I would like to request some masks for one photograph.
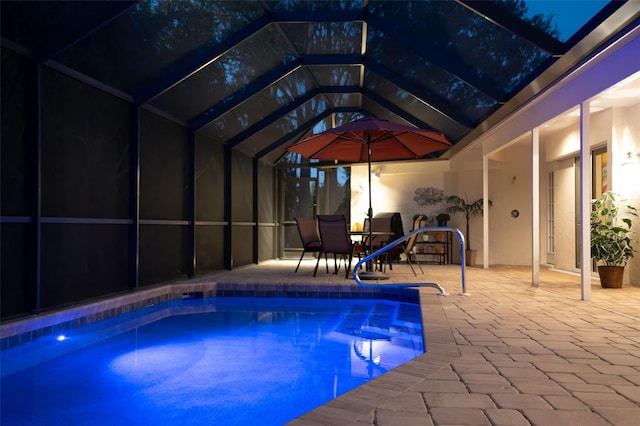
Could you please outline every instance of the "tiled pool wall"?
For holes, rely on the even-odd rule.
[[[293,298],[348,298],[365,299],[380,298],[389,300],[413,303],[419,303],[419,292],[415,289],[400,288],[366,289],[352,285],[274,284],[200,282],[198,283],[186,283],[168,284],[143,289],[102,300],[0,323],[0,351],[45,336],[55,334],[150,306],[169,301],[195,297],[259,297],[272,298],[276,297]]]

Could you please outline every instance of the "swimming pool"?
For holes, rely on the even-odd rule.
[[[419,305],[378,299],[232,298],[174,300],[67,332],[64,336],[53,335],[2,351],[1,421],[3,425],[22,424],[226,424],[282,424],[422,354],[423,350]]]

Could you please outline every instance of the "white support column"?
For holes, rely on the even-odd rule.
[[[483,155],[483,229],[483,268],[485,269],[489,268],[489,213],[490,215],[489,206],[489,196],[488,192],[489,184],[489,159],[488,155]]]
[[[539,147],[539,128],[537,127],[531,131],[532,183],[532,221],[531,225],[532,239],[532,286],[539,286],[540,280],[540,191],[540,170]]]
[[[586,301],[590,300],[591,294],[591,270],[590,247],[590,211],[591,189],[591,166],[590,143],[590,103],[587,101],[581,104],[580,113],[580,228],[581,282],[581,299]]]

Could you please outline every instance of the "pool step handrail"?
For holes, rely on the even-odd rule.
[[[439,295],[448,295],[445,289],[439,284],[431,282],[399,283],[385,283],[377,280],[375,284],[364,283],[359,276],[358,272],[364,264],[373,260],[380,255],[390,250],[396,246],[412,237],[413,235],[423,233],[427,231],[436,231],[451,232],[456,234],[459,241],[461,276],[461,291],[460,295],[470,295],[466,292],[465,275],[465,243],[464,234],[457,228],[445,226],[430,226],[428,227],[420,227],[397,239],[385,245],[379,249],[361,259],[355,266],[353,272],[353,278],[359,286],[366,288],[391,287],[431,287],[439,290]]]

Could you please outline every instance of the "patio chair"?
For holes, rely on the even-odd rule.
[[[338,267],[337,256],[340,255],[342,259],[348,256],[348,263],[346,266],[345,278],[348,278],[353,257],[354,250],[354,246],[348,233],[346,219],[344,215],[317,215],[318,226],[321,242],[321,246],[320,255],[334,254],[334,273],[337,274],[339,269]],[[315,277],[320,259],[319,255],[314,272]]]
[[[417,276],[412,264],[412,257],[415,262],[419,267],[423,275],[424,271],[417,258],[418,257],[413,257],[412,253],[418,234],[413,234],[407,241],[403,248],[405,257],[407,262],[415,276]],[[414,221],[413,230],[418,229],[422,220],[424,219],[424,215],[417,215]]]
[[[403,227],[401,214],[398,212],[380,212],[373,217],[378,218],[388,218],[390,231],[393,233],[388,240],[391,241],[401,238],[405,235],[404,229]],[[387,253],[390,262],[399,261],[402,253],[402,251],[393,250]]]
[[[391,235],[373,235],[372,239],[373,243],[371,246],[369,243],[369,238],[366,232],[369,228],[369,219],[365,218],[364,228],[365,234],[362,243],[364,254],[368,256],[370,248],[374,251],[378,250],[389,242]],[[391,217],[375,217],[371,219],[371,232],[391,232]],[[389,255],[386,253],[379,258],[379,269],[382,270],[384,264],[389,263],[391,266]]]
[[[295,271],[296,274],[302,261],[306,253],[319,253],[321,249],[322,245],[318,231],[316,222],[313,218],[303,217],[296,217],[295,219],[303,247],[303,251]],[[328,263],[325,255],[326,268],[328,274]],[[321,258],[320,254],[317,258]]]

